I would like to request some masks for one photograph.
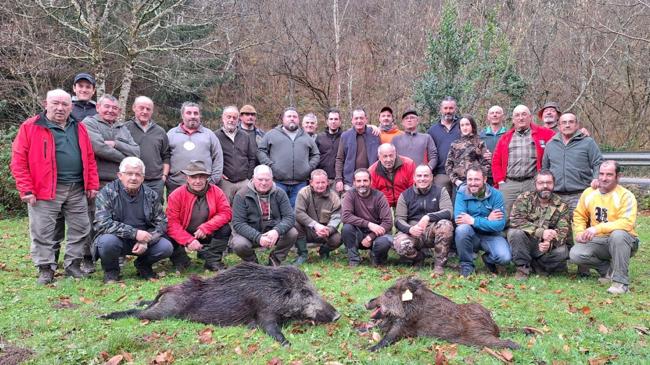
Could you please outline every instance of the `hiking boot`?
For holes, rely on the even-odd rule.
[[[180,273],[185,272],[191,265],[191,260],[186,255],[185,258],[178,259],[174,260],[172,260],[172,269],[177,272]]]
[[[515,279],[519,281],[523,281],[528,279],[530,272],[530,268],[529,268],[525,266],[517,266],[516,270]]]
[[[204,268],[207,270],[215,272],[216,272],[227,269],[224,263],[220,261],[216,261],[214,262],[208,262],[204,263]]]
[[[145,263],[139,260],[135,260],[134,265],[137,271],[138,276],[143,279],[145,280],[154,279],[158,278],[157,274],[153,271],[152,265],[150,264]]]
[[[120,279],[120,273],[119,269],[114,271],[105,271],[103,280],[104,284],[113,284],[119,281]]]
[[[487,253],[483,253],[481,256],[481,258],[485,266],[491,273],[496,274],[497,274],[497,265],[492,263],[489,263],[487,260],[488,255]]]
[[[87,273],[81,270],[80,265],[80,261],[82,260],[75,260],[69,265],[65,268],[64,273],[66,277],[72,277],[78,279],[85,278],[89,275]]]
[[[306,254],[301,254],[296,257],[296,258],[292,263],[293,266],[299,266],[303,264],[307,261],[307,254],[305,253]]]
[[[621,283],[617,282],[613,282],[609,289],[607,291],[608,293],[613,294],[622,294],[626,293],[630,290],[629,289],[628,285]]]
[[[39,276],[37,280],[37,283],[41,285],[46,285],[51,283],[54,282],[54,272],[51,268],[50,265],[40,265],[38,271],[39,269]]]
[[[323,245],[319,248],[319,249],[318,253],[321,260],[329,259],[331,250],[327,246]]]
[[[473,269],[469,268],[461,268],[460,273],[461,276],[465,278],[467,278],[473,273]]]
[[[92,259],[92,257],[84,257],[81,263],[80,267],[83,272],[87,274],[90,274],[96,272],[95,263]]]

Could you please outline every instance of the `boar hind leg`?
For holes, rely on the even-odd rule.
[[[118,319],[128,317],[137,317],[141,310],[137,309],[130,309],[130,310],[114,312],[104,315],[103,315],[98,318],[103,319]]]
[[[400,339],[402,334],[403,326],[403,321],[398,320],[387,330],[385,335],[376,345],[372,346],[369,350],[374,352],[382,348],[390,345],[394,343]]]
[[[141,319],[153,320],[157,320],[171,317],[175,317],[179,318],[184,308],[184,300],[180,295],[174,292],[167,292],[162,294],[161,294],[145,309],[140,312],[137,317]]]

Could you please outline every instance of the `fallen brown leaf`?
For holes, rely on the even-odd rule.
[[[602,365],[606,364],[612,360],[614,360],[619,356],[615,355],[604,355],[606,356],[602,356],[588,359],[588,364],[591,365]]]
[[[282,365],[282,361],[279,358],[275,357],[273,358],[267,362],[267,365]]]
[[[569,311],[571,313],[576,313],[578,310],[579,309],[575,307],[571,304],[569,304],[568,312]]]
[[[199,336],[198,338],[200,343],[205,344],[210,344],[214,343],[214,340],[212,335],[213,333],[213,329],[209,327],[206,327],[198,332]]]
[[[544,333],[544,331],[543,330],[532,327],[531,327],[525,326],[527,327],[523,327],[523,329],[524,333],[528,335],[537,334],[543,335]]]
[[[487,289],[483,287],[479,287],[478,290],[482,293],[488,293],[488,290]]]
[[[91,304],[94,302],[90,299],[85,297],[79,297],[79,301],[85,304]]]
[[[174,362],[174,358],[173,354],[171,350],[166,350],[166,351],[158,353],[154,359],[150,364],[153,365],[168,365],[173,363]]]
[[[126,362],[131,363],[133,362],[133,358],[131,354],[123,351],[121,354]]]
[[[481,288],[486,288],[488,285],[489,281],[484,279],[480,281],[479,286]]]
[[[381,339],[381,334],[380,336],[379,332],[373,331],[372,334],[372,338],[374,342],[379,342]]]
[[[384,274],[381,278],[382,281],[387,281],[391,279],[392,279],[392,275],[388,274]]]
[[[343,365],[343,364],[337,361],[328,361],[323,365]]]
[[[59,302],[54,304],[53,307],[56,309],[73,309],[77,307],[78,307],[78,305],[71,302],[71,298],[66,296],[61,296],[63,297],[59,297]]]
[[[108,361],[108,360],[110,357],[110,355],[105,351],[101,351],[99,354],[100,358],[104,361]]]
[[[514,289],[514,285],[509,283],[505,285],[505,288],[510,289]]]
[[[567,365],[567,362],[562,360],[553,360],[552,363],[552,365]]]
[[[500,352],[500,353],[506,361],[510,362],[513,361],[514,357],[514,356],[510,350],[508,349],[502,349]]]
[[[589,315],[591,313],[591,309],[587,306],[583,306],[581,309],[582,313],[586,315]]]
[[[252,344],[247,347],[247,354],[249,354],[249,355],[253,354],[259,349],[259,345],[255,344]]]
[[[435,347],[435,351],[441,351],[449,358],[454,358],[456,357],[458,353],[458,349],[456,344],[446,344],[444,345],[438,345]]]
[[[289,363],[291,365],[303,365],[302,361],[300,360],[294,360]]]
[[[507,360],[506,360],[501,353],[499,353],[487,347],[485,347],[481,350],[485,352],[486,352],[490,355],[503,362],[507,364],[511,362]]]
[[[553,292],[556,294],[560,294],[564,291],[562,289],[558,289]]]
[[[609,333],[609,331],[607,327],[605,325],[601,324],[598,327],[598,331],[603,334],[605,334]]]
[[[149,324],[151,322],[147,319],[144,319],[140,321],[140,324],[144,326],[145,325]]]
[[[312,275],[316,278],[318,278],[322,277],[322,274],[318,271],[314,271]]]
[[[439,350],[437,350],[435,356],[435,365],[448,365],[448,361],[443,351]]]
[[[107,361],[106,361],[104,365],[117,365],[121,363],[123,359],[123,355],[116,355],[112,357]]]
[[[637,326],[632,327],[638,332],[643,335],[650,335],[650,332],[648,328],[647,327]]]
[[[241,355],[243,352],[240,346],[236,346],[238,347],[235,347],[234,351],[237,355]]]

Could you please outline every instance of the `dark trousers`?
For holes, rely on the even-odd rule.
[[[199,241],[203,246],[203,248],[197,252],[197,256],[205,261],[205,263],[212,263],[221,261],[228,246],[228,242],[231,232],[231,227],[227,224],[216,231],[209,235],[204,239]],[[182,265],[191,261],[186,252],[185,247],[172,240],[173,248],[173,252],[170,259],[174,265]]]
[[[373,257],[373,264],[382,264],[386,263],[388,257],[388,253],[392,245],[393,236],[387,234],[375,238],[369,248],[362,246],[361,242],[371,231],[366,228],[362,228],[348,224],[344,224],[341,235],[342,236],[342,240],[347,249],[349,263],[359,263],[361,260],[359,249],[370,249]]]
[[[541,269],[547,273],[551,273],[559,271],[565,271],[567,268],[567,262],[569,258],[569,252],[568,247],[564,245],[554,248],[548,252],[544,253],[538,250],[539,239],[532,237],[522,230],[513,228],[509,228],[507,236],[511,248],[512,254],[512,260],[516,266],[532,267]]]
[[[111,234],[102,234],[97,239],[96,244],[97,256],[100,258],[102,267],[105,272],[116,271],[120,271],[119,262],[119,256],[132,255],[132,249],[136,242],[134,239],[123,239]],[[171,242],[167,239],[163,237],[155,243],[150,245],[146,251],[136,259],[136,266],[140,263],[147,265],[151,265],[170,256],[173,250]]]

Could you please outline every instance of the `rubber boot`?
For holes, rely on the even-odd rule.
[[[292,265],[297,266],[299,266],[303,264],[307,261],[308,256],[308,252],[306,239],[298,239],[295,244],[297,251],[298,256],[296,258],[293,262]]]

